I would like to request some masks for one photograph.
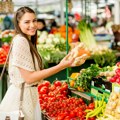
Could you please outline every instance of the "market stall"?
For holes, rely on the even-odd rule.
[[[110,34],[103,34],[93,33],[93,30],[88,19],[87,12],[86,15],[87,19],[82,19],[76,23],[78,23],[76,28],[71,28],[68,24],[68,13],[71,8],[71,1],[66,1],[66,24],[58,27],[60,28],[52,29],[49,33],[45,31],[38,31],[38,35],[37,48],[40,55],[41,55],[44,62],[44,66],[47,68],[52,66],[58,64],[63,57],[69,52],[72,52],[70,57],[75,59],[75,65],[79,65],[77,67],[69,68],[58,73],[48,78],[42,83],[38,85],[38,91],[39,99],[38,105],[42,111],[42,119],[45,120],[88,120],[119,120],[120,116],[119,104],[120,94],[119,95],[120,87],[120,63],[116,60],[120,59],[115,55],[120,51],[113,50],[111,46],[111,41],[115,40],[115,36]],[[10,42],[14,34],[14,30],[10,30],[1,32],[1,42],[2,40],[0,51],[0,67],[2,70],[9,48]],[[1,95],[0,99],[1,101],[7,89],[7,70],[1,82],[0,80],[0,91]],[[81,56],[85,56],[83,61]],[[119,33],[119,29],[117,32]]]
[[[117,62],[116,61],[116,57],[114,52],[109,47],[105,48],[103,46],[99,48],[91,31],[87,26],[86,22],[82,23],[82,22],[79,23],[83,25],[79,25],[80,31],[80,40],[82,40],[87,47],[88,48],[92,48],[92,50],[90,49],[92,57],[91,58],[93,61],[89,63],[89,66],[81,68],[76,72],[71,72],[71,74],[69,69],[67,69],[67,79],[63,80],[57,80],[53,79],[53,83],[51,84],[47,81],[39,86],[38,88],[38,92],[40,99],[40,105],[43,112],[43,119],[48,120],[57,120],[59,119],[64,120],[69,119],[98,120],[111,120],[115,119],[118,120],[119,118],[119,112],[117,107],[117,102],[114,102],[115,99],[119,99],[119,93],[113,93],[113,91],[119,92],[119,88],[118,86],[119,82],[118,77],[119,79],[119,66]],[[68,36],[66,41],[67,47],[67,52],[69,51],[68,46],[69,42],[68,41]],[[82,26],[87,28],[85,32],[83,28],[82,30]],[[68,26],[66,26],[66,31],[68,31]],[[114,109],[117,113],[111,111]],[[66,32],[67,37],[69,32]],[[89,37],[87,38],[88,34],[89,32]],[[111,35],[109,39],[113,38],[111,37]],[[95,48],[97,48],[96,52]],[[115,81],[115,85],[114,87],[114,83]],[[79,100],[79,104],[77,104],[78,102]],[[44,89],[44,94],[43,92]],[[76,111],[77,108],[77,113]],[[53,112],[50,111],[55,111]]]

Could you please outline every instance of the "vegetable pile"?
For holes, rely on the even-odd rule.
[[[91,64],[90,67],[89,67],[85,69],[81,69],[79,75],[76,76],[78,77],[72,78],[68,78],[70,79],[69,82],[70,87],[74,88],[79,91],[83,91],[88,92],[91,90],[91,82],[95,77],[97,81],[99,78],[100,78],[104,80],[107,80],[107,77],[109,77],[109,80],[114,74],[114,70],[117,68],[113,66],[112,67],[108,66],[102,68],[98,66],[100,65],[96,64]]]
[[[117,59],[114,51],[105,47],[101,47],[97,46],[99,48],[93,49],[95,50],[91,52],[92,56],[91,54],[91,59],[93,59],[95,63],[102,67],[108,66],[112,66],[115,65]]]
[[[45,31],[41,32],[39,30],[38,35],[38,41],[37,48],[39,53],[42,57],[44,64],[45,67],[48,67],[48,63],[58,63],[66,54],[66,48],[65,39],[60,36],[62,35],[55,33],[57,34],[49,34]]]
[[[119,61],[116,65],[117,67],[115,71],[115,75],[114,76],[110,78],[110,82],[115,83],[113,82],[120,84],[120,63]]]
[[[0,36],[3,43],[4,42],[10,43],[12,39],[12,38],[15,34],[15,31],[11,29],[12,30],[4,30],[1,34]]]
[[[0,64],[4,64],[6,60],[7,56],[7,52],[4,50],[6,49],[0,48]]]
[[[89,117],[93,117],[100,118],[98,117],[103,116],[104,112],[105,112],[106,102],[104,101],[105,97],[104,95],[101,100],[98,100],[98,99],[94,101],[94,109],[92,110],[90,109],[86,110],[87,114],[86,115],[86,120],[88,120]]]
[[[88,108],[87,106],[83,100],[82,98],[72,97],[71,98],[68,94],[68,86],[66,82],[56,81],[52,84],[49,83],[51,82],[46,81],[44,82],[38,86],[38,90],[39,96],[40,106],[43,112],[44,113],[52,119],[50,120],[80,120],[85,120],[86,112],[84,111]],[[93,119],[88,119],[91,120],[95,120]],[[90,109],[90,106],[89,107]]]
[[[109,100],[106,106],[104,115],[103,116],[98,118],[97,120],[119,120],[120,118],[120,93],[118,92],[112,92],[110,95]]]

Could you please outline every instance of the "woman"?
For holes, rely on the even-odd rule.
[[[36,16],[34,11],[28,7],[20,7],[15,14],[14,19],[14,26],[17,34],[16,35],[13,39],[12,44],[12,50],[10,54],[9,61],[9,75],[11,84],[7,91],[5,96],[2,101],[0,107],[0,111],[13,111],[18,110],[19,106],[20,92],[22,83],[25,82],[22,108],[25,116],[25,120],[34,120],[34,111],[38,99],[37,86],[44,79],[68,67],[74,66],[73,65],[74,59],[68,60],[69,54],[57,65],[53,67],[47,69],[43,69],[42,60],[38,53],[36,48],[37,32],[37,21]]]

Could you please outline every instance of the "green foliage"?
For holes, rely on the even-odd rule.
[[[91,66],[85,69],[82,69],[80,73],[81,73],[78,77],[75,84],[75,88],[79,87],[78,86],[82,87],[85,91],[89,91],[90,90],[92,78],[98,76],[99,72],[101,68],[96,64],[91,64]]]
[[[81,20],[78,24],[78,28],[80,31],[80,41],[84,43],[88,48],[92,48],[96,46],[96,41],[94,36],[92,32],[92,30],[90,24],[91,23],[87,23],[86,20]]]
[[[56,63],[56,64],[60,62],[60,59],[61,61],[66,54],[66,52],[64,51],[60,51],[60,49],[57,49],[59,48],[53,45],[38,45],[37,47],[38,51],[41,56],[43,60],[43,65],[44,63],[45,68],[47,68],[49,63]]]
[[[117,59],[114,51],[110,51],[108,50],[106,51],[105,51],[101,54],[95,53],[97,54],[92,55],[92,57],[91,57],[94,61],[95,63],[102,67],[107,66],[111,66],[115,65]]]
[[[7,36],[9,37],[5,37],[1,38],[2,42],[7,42],[8,43],[12,40],[12,36]]]

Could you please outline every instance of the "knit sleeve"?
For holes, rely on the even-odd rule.
[[[27,39],[21,36],[18,36],[13,39],[12,53],[13,57],[12,64],[16,66],[30,71],[34,71],[34,69],[35,71],[34,66],[31,53],[30,51],[30,47],[28,41],[26,40]]]

